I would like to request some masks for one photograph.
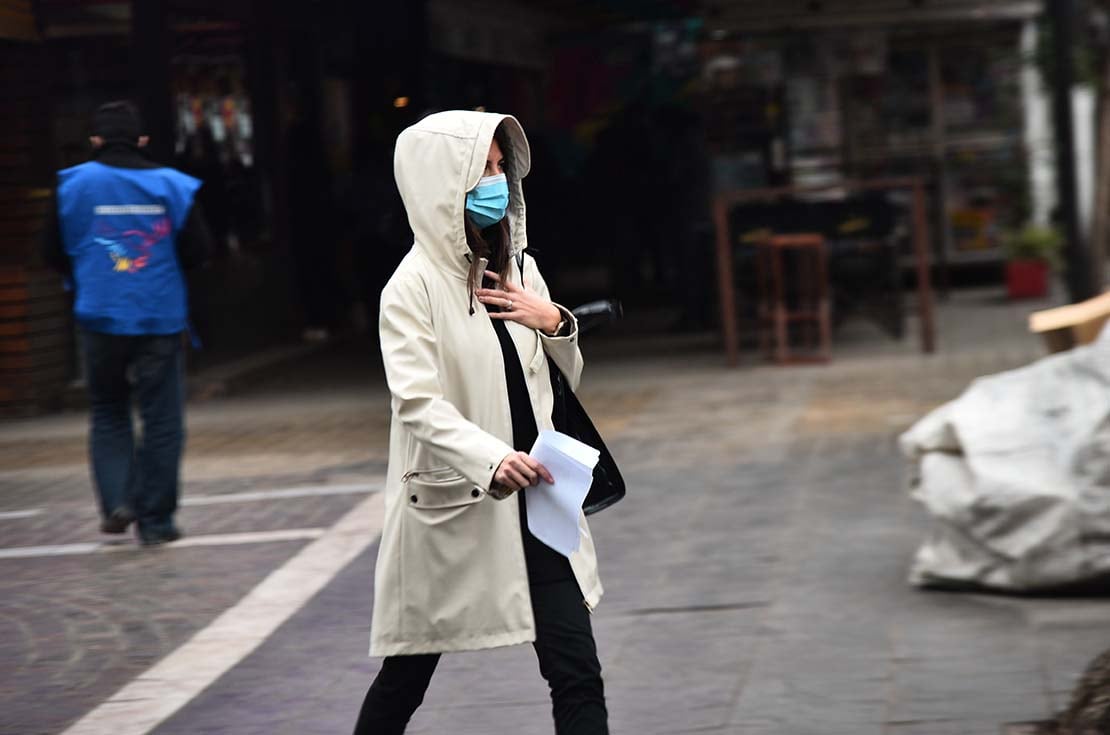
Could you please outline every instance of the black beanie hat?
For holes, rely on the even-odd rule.
[[[124,141],[134,143],[143,133],[143,126],[140,114],[135,106],[127,101],[116,101],[102,104],[93,115],[92,135],[101,137],[106,141]]]

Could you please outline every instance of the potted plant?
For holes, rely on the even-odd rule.
[[[1030,224],[1017,231],[1007,235],[1003,242],[1007,257],[1006,272],[1007,291],[1010,298],[1042,298],[1047,295],[1050,271],[1060,267],[1063,238],[1060,232],[1052,227]]]

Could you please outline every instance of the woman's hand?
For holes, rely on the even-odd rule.
[[[553,334],[563,319],[562,314],[558,308],[532,291],[526,291],[516,284],[501,281],[500,275],[486,270],[485,275],[498,284],[499,288],[487,289],[476,289],[475,294],[481,303],[501,307],[502,311],[489,313],[490,318],[514,321],[530,328]]]
[[[499,465],[494,475],[494,485],[512,492],[531,486],[537,485],[540,479],[552,484],[554,480],[548,469],[524,452],[517,451],[506,456]]]

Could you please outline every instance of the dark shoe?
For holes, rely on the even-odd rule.
[[[139,537],[140,544],[145,547],[161,545],[173,542],[181,539],[183,535],[181,531],[176,527],[172,527],[168,529],[156,532],[146,533],[140,532]]]
[[[107,517],[102,520],[100,528],[103,533],[110,534],[120,534],[125,533],[127,529],[135,519],[134,515],[127,507],[118,507]]]

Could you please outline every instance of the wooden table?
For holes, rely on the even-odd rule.
[[[917,281],[918,309],[921,325],[921,348],[924,353],[933,353],[937,344],[930,270],[929,229],[925,205],[925,191],[923,179],[915,177],[887,178],[843,181],[821,186],[792,186],[728,191],[716,194],[713,204],[716,239],[717,266],[719,282],[719,299],[726,356],[729,365],[734,366],[739,363],[739,339],[736,309],[736,298],[733,280],[733,263],[728,213],[731,208],[739,204],[762,201],[771,201],[807,194],[827,192],[833,190],[850,192],[904,189],[912,191],[912,233]]]

